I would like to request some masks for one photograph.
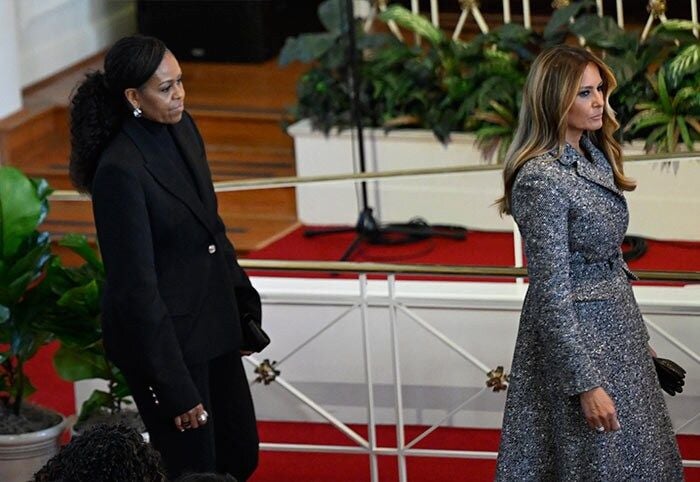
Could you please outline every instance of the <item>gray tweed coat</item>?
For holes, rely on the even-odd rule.
[[[581,142],[591,160],[585,158],[568,144],[561,159],[554,152],[530,159],[517,174],[512,193],[512,212],[524,239],[528,263],[529,287],[522,311],[508,391],[497,470],[497,480],[508,481],[592,480],[601,481],[635,480],[671,482],[683,479],[679,453],[666,407],[647,346],[648,334],[632,292],[630,281],[633,277],[621,256],[620,246],[628,224],[628,213],[625,199],[614,183],[611,167],[602,153],[586,138]],[[622,430],[600,434],[589,428],[582,413],[578,394],[601,385],[615,402]]]

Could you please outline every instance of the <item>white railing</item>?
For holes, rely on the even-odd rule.
[[[378,456],[396,456],[399,482],[410,481],[406,463],[408,457],[449,458],[494,460],[498,453],[484,450],[417,448],[418,443],[457,415],[480,410],[472,404],[488,395],[487,381],[495,364],[508,366],[512,347],[509,340],[515,333],[519,308],[526,289],[506,283],[496,283],[484,289],[483,283],[452,283],[454,287],[429,290],[428,283],[397,281],[394,274],[388,273],[385,280],[372,280],[368,290],[367,273],[358,273],[358,280],[315,280],[254,278],[254,283],[261,289],[269,330],[278,336],[277,346],[271,346],[266,352],[245,359],[258,372],[265,371],[261,358],[277,356],[275,366],[280,372],[270,384],[283,390],[298,402],[349,438],[354,444],[261,443],[261,449],[270,451],[363,454],[369,458],[369,475],[372,482],[389,480],[378,472]],[[644,288],[635,288],[655,345],[664,347],[664,354],[683,363],[692,381],[697,376],[700,357],[687,343],[694,343],[680,334],[700,320],[700,305],[695,288]],[[404,392],[409,385],[403,376],[415,381],[416,348],[429,354],[432,377],[421,381],[429,386],[460,382],[443,374],[478,373],[470,376],[472,390],[465,390],[462,398],[438,407],[426,404],[438,420],[423,426],[419,435],[407,439],[405,414],[411,410],[404,402]],[[304,383],[334,379],[334,375],[353,380],[364,392],[365,408],[346,400],[332,402],[315,400],[312,394],[304,393]],[[476,331],[463,317],[465,313],[477,320],[496,312],[499,320],[509,319],[507,334],[492,326],[486,331]],[[674,416],[676,433],[700,419],[700,410],[689,399]],[[381,418],[385,424],[395,424],[396,443],[378,444],[376,427]],[[355,409],[355,423],[367,426],[367,436],[360,435],[347,419],[354,418],[342,409],[346,404],[366,412],[364,419],[358,422]],[[393,403],[390,409],[376,400],[376,387],[383,384],[393,386]],[[254,397],[258,406],[267,396],[276,397],[267,387],[259,386],[253,378]],[[246,269],[270,268],[270,261],[241,260]],[[318,358],[318,343],[333,345],[324,350],[338,360]],[[284,341],[285,332],[306,333],[292,342]],[[348,335],[351,330],[360,330],[360,345],[356,345]],[[303,308],[304,322],[295,318],[293,307]],[[683,460],[685,467],[700,467],[700,460]],[[491,395],[498,401],[506,398],[503,393]],[[421,343],[416,346],[415,331],[421,334]],[[388,328],[388,336],[377,335]],[[491,348],[483,351],[484,340]],[[307,363],[298,363],[298,358],[305,358]],[[687,414],[689,404],[694,412]],[[336,335],[321,338],[330,332]],[[338,327],[344,322],[345,331]]]
[[[456,40],[461,34],[464,27],[471,14],[481,32],[485,33],[489,32],[489,27],[480,10],[480,2],[476,0],[454,0],[459,4],[461,11],[460,18],[452,35]],[[667,21],[666,12],[666,0],[648,0],[647,7],[649,15],[641,36],[642,39],[646,38],[655,21],[663,22]],[[365,24],[365,29],[370,29],[373,22],[378,12],[386,10],[389,0],[374,0]],[[430,11],[425,13],[436,27],[440,25],[440,14],[438,0],[430,0]],[[532,18],[530,6],[530,0],[522,0],[523,24],[526,28],[532,28]],[[502,20],[504,24],[512,23],[511,8],[511,0],[502,0]],[[620,28],[625,28],[623,0],[616,0],[615,17]],[[690,3],[691,22],[698,23],[698,0],[686,0]],[[552,4],[553,8],[560,8],[570,4],[570,0],[554,0]],[[419,4],[419,0],[411,0],[411,9],[413,13],[422,13]],[[602,17],[605,13],[603,7],[603,0],[596,0],[597,14]],[[402,35],[394,23],[390,22],[389,27],[398,38],[402,40]],[[694,29],[694,33],[698,37],[698,29]]]

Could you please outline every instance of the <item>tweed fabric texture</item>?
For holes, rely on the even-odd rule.
[[[518,173],[512,191],[512,212],[523,236],[528,264],[529,286],[522,310],[506,404],[496,478],[500,481],[541,481],[580,480],[611,481],[634,480],[671,482],[683,479],[681,462],[667,409],[647,346],[649,337],[631,288],[633,276],[622,259],[620,248],[628,223],[628,213],[625,199],[614,183],[612,168],[602,153],[584,135],[581,144],[591,159],[584,157],[568,144],[561,158],[554,151],[529,160]],[[598,386],[603,387],[615,403],[622,430],[600,434],[589,428],[583,415],[578,394]]]

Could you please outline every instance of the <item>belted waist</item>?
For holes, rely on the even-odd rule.
[[[572,275],[575,279],[595,277],[607,277],[614,276],[617,272],[622,271],[629,280],[638,280],[637,276],[632,272],[622,257],[620,253],[615,254],[607,259],[592,261],[587,260],[580,252],[572,253],[570,265]]]

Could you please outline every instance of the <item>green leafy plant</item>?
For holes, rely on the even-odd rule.
[[[646,150],[673,150],[681,143],[689,149],[697,139],[695,107],[700,66],[700,44],[691,31],[695,25],[686,21],[670,20],[655,28],[643,42],[637,32],[626,32],[609,16],[597,16],[594,0],[581,0],[555,10],[541,34],[515,24],[507,24],[465,42],[451,38],[421,15],[416,15],[400,5],[391,5],[378,16],[383,21],[392,23],[424,40],[419,46],[401,42],[384,34],[365,33],[357,21],[358,51],[361,55],[359,104],[364,125],[383,128],[414,127],[430,129],[441,142],[448,142],[451,133],[461,131],[473,132],[485,158],[502,159],[511,141],[516,126],[523,85],[533,59],[544,49],[565,42],[582,42],[604,58],[616,75],[618,87],[611,96],[611,103],[623,128],[618,133],[623,141],[646,137]],[[298,102],[292,113],[295,119],[310,118],[313,127],[327,133],[334,127],[343,128],[351,125],[350,98],[347,79],[348,49],[341,0],[326,0],[319,9],[319,15],[328,32],[304,35],[288,39],[280,58],[281,65],[297,60],[313,64],[298,84]],[[662,124],[649,124],[651,118],[660,120],[664,114],[665,135],[660,136]],[[664,85],[657,79],[662,66],[665,72]],[[664,88],[669,99],[667,104],[661,97]]]
[[[44,321],[54,307],[55,299],[50,292],[42,288],[47,266],[51,260],[49,237],[47,232],[39,232],[38,228],[48,213],[48,197],[50,190],[45,180],[29,179],[17,169],[9,167],[0,167],[0,399],[6,411],[19,415],[25,398],[36,390],[25,372],[25,365],[37,352],[39,348],[51,340],[53,335],[45,328]]]
[[[680,84],[674,93],[668,86],[668,76],[664,68],[660,68],[656,78],[650,78],[650,82],[657,96],[657,100],[646,102],[641,102],[635,106],[639,111],[629,122],[626,129],[633,134],[651,128],[645,142],[645,151],[672,152],[676,150],[680,140],[690,152],[695,142],[700,140],[700,76],[695,75],[691,85]]]
[[[475,131],[477,147],[482,151],[484,157],[488,159],[492,158],[495,154],[498,161],[504,160],[507,151],[513,139],[514,133],[517,126],[517,112],[513,104],[505,105],[493,100],[489,102],[491,109],[487,110],[476,110],[472,117],[474,121],[483,123]]]
[[[106,413],[115,414],[131,403],[126,398],[131,394],[122,373],[107,358],[102,340],[100,299],[104,280],[104,266],[96,251],[91,247],[86,236],[71,234],[63,237],[59,244],[77,254],[84,262],[80,267],[64,267],[57,259],[48,267],[47,282],[51,289],[58,296],[57,305],[60,315],[52,320],[48,327],[61,342],[61,346],[54,356],[54,364],[60,376],[65,379],[73,382],[91,379],[104,379],[107,383],[107,391],[96,389],[82,405],[78,421],[83,422],[96,413]]]
[[[49,233],[37,231],[49,211],[48,195],[51,191],[45,180],[30,179],[17,169],[10,167],[0,167],[0,400],[6,413],[20,414],[24,399],[36,390],[24,371],[26,364],[43,345],[57,338],[62,343],[54,357],[54,364],[61,378],[72,381],[100,378],[107,381],[108,390],[95,390],[82,407],[78,421],[83,421],[96,412],[116,413],[131,402],[125,399],[130,393],[123,376],[119,370],[108,361],[102,342],[100,318],[100,297],[104,279],[104,268],[102,262],[85,237],[78,235],[65,235],[58,244],[78,254],[84,262],[80,267],[65,267],[59,258],[51,254]]]
[[[334,127],[344,128],[352,124],[351,105],[351,93],[348,85],[349,69],[349,45],[347,37],[348,25],[345,13],[344,0],[328,0],[319,6],[318,15],[327,32],[319,33],[305,34],[287,39],[280,53],[279,62],[283,67],[293,61],[310,62],[316,66],[301,77],[297,87],[298,102],[291,110],[290,114],[295,118],[309,118],[314,128],[327,133]],[[360,61],[359,69],[364,69],[364,59],[365,52],[379,48],[387,44],[400,45],[398,41],[388,34],[366,34],[359,20],[354,23],[356,38],[356,53]],[[360,114],[367,125],[377,125],[377,110],[371,107],[369,100],[370,79],[361,71],[359,88],[361,110]]]

